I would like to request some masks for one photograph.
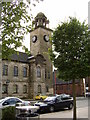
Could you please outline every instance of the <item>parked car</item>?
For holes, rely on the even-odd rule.
[[[30,105],[30,101],[25,101],[19,98],[15,97],[6,97],[2,99],[0,99],[0,108],[2,108],[10,106],[15,106],[17,102],[18,103],[23,103],[25,105]]]
[[[35,103],[35,106],[39,106],[39,108],[38,112],[52,112],[56,110],[61,110],[59,109],[65,108],[72,109],[73,107],[73,98],[69,96],[71,95],[62,94],[61,95],[57,95],[49,97],[48,97],[43,101],[39,101]]]
[[[35,100],[43,100],[47,98],[48,96],[41,94],[36,96],[35,95]]]
[[[27,114],[31,114],[36,113],[39,108],[39,106],[34,106],[30,105],[32,106],[16,106],[16,114],[25,114],[23,115]]]
[[[17,103],[16,106],[16,110],[15,114],[16,112],[15,118],[16,116],[16,120],[28,120],[35,119],[39,120],[39,114],[37,114],[37,110],[39,109],[39,106],[35,106],[29,105],[31,106],[26,106],[22,103]]]

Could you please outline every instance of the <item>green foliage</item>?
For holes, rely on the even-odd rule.
[[[10,106],[12,107],[7,107],[2,110],[2,120],[15,120],[15,107]]]
[[[2,20],[1,32],[1,36],[0,36],[2,40],[2,58],[6,59],[11,57],[10,56],[17,50],[17,48],[21,47],[26,51],[24,52],[28,52],[28,49],[22,44],[23,42],[24,36],[25,34],[29,33],[29,32],[31,28],[31,21],[32,17],[31,10],[31,6],[35,4],[34,2],[38,2],[43,0],[33,0],[31,4],[31,1],[29,0],[25,0],[28,2],[18,2],[18,0],[14,2],[14,0],[11,1],[13,2],[2,2],[0,3],[2,6],[1,16]],[[28,12],[29,10],[29,14]]]
[[[2,43],[2,56],[3,58],[7,58],[11,56],[17,49],[18,48],[24,45],[22,45],[24,35],[27,31],[28,32],[31,26],[30,24],[26,25],[26,23],[28,23],[31,19],[26,10],[26,6],[27,7],[25,3],[21,2],[20,3],[12,2],[2,2],[2,15],[1,13],[2,21],[2,29],[1,33]],[[23,23],[22,25],[21,23],[21,19]]]
[[[89,38],[90,31],[88,31],[88,27],[89,26],[85,25],[85,22],[81,23],[75,18],[70,18],[70,21],[65,22],[58,26],[53,33],[52,41],[53,47],[54,45],[54,50],[51,50],[50,55],[53,62],[55,66],[58,70],[59,74],[59,78],[61,78],[65,80],[71,80],[75,79],[84,78],[88,76],[90,76],[90,36]]]

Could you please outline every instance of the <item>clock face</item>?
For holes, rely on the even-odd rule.
[[[44,39],[47,43],[49,40],[49,36],[48,35],[44,35]]]
[[[35,43],[37,40],[37,36],[35,34],[32,38],[32,42]]]

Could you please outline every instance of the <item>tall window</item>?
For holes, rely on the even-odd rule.
[[[50,79],[50,72],[48,70],[48,79]]]
[[[27,86],[25,84],[23,87],[23,93],[27,93]]]
[[[37,70],[37,77],[41,77],[41,69],[38,65]]]
[[[23,69],[23,77],[27,77],[27,68],[25,66]]]
[[[13,93],[18,93],[18,85],[13,85]]]
[[[49,92],[49,88],[50,87],[46,86],[46,92]]]
[[[4,85],[3,83],[2,90],[3,95],[4,93],[8,93],[8,87],[5,83]]]
[[[8,74],[8,65],[4,65],[3,68],[3,75],[7,76]]]
[[[41,85],[38,85],[38,93],[41,93]]]
[[[16,66],[14,66],[14,76],[18,76],[18,67]]]

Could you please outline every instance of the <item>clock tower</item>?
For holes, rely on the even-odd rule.
[[[53,92],[53,86],[52,82],[53,84],[52,71],[53,73],[52,68],[52,63],[49,56],[48,51],[48,49],[52,47],[50,42],[50,38],[52,34],[53,31],[49,28],[48,29],[49,21],[48,19],[47,21],[47,17],[41,12],[39,13],[38,13],[33,22],[34,28],[31,32],[30,30],[30,50],[32,56],[34,56],[30,58],[31,72],[30,74],[31,78],[30,76],[31,83],[33,87],[31,91],[32,91],[33,95],[34,96],[38,94],[52,94]]]

